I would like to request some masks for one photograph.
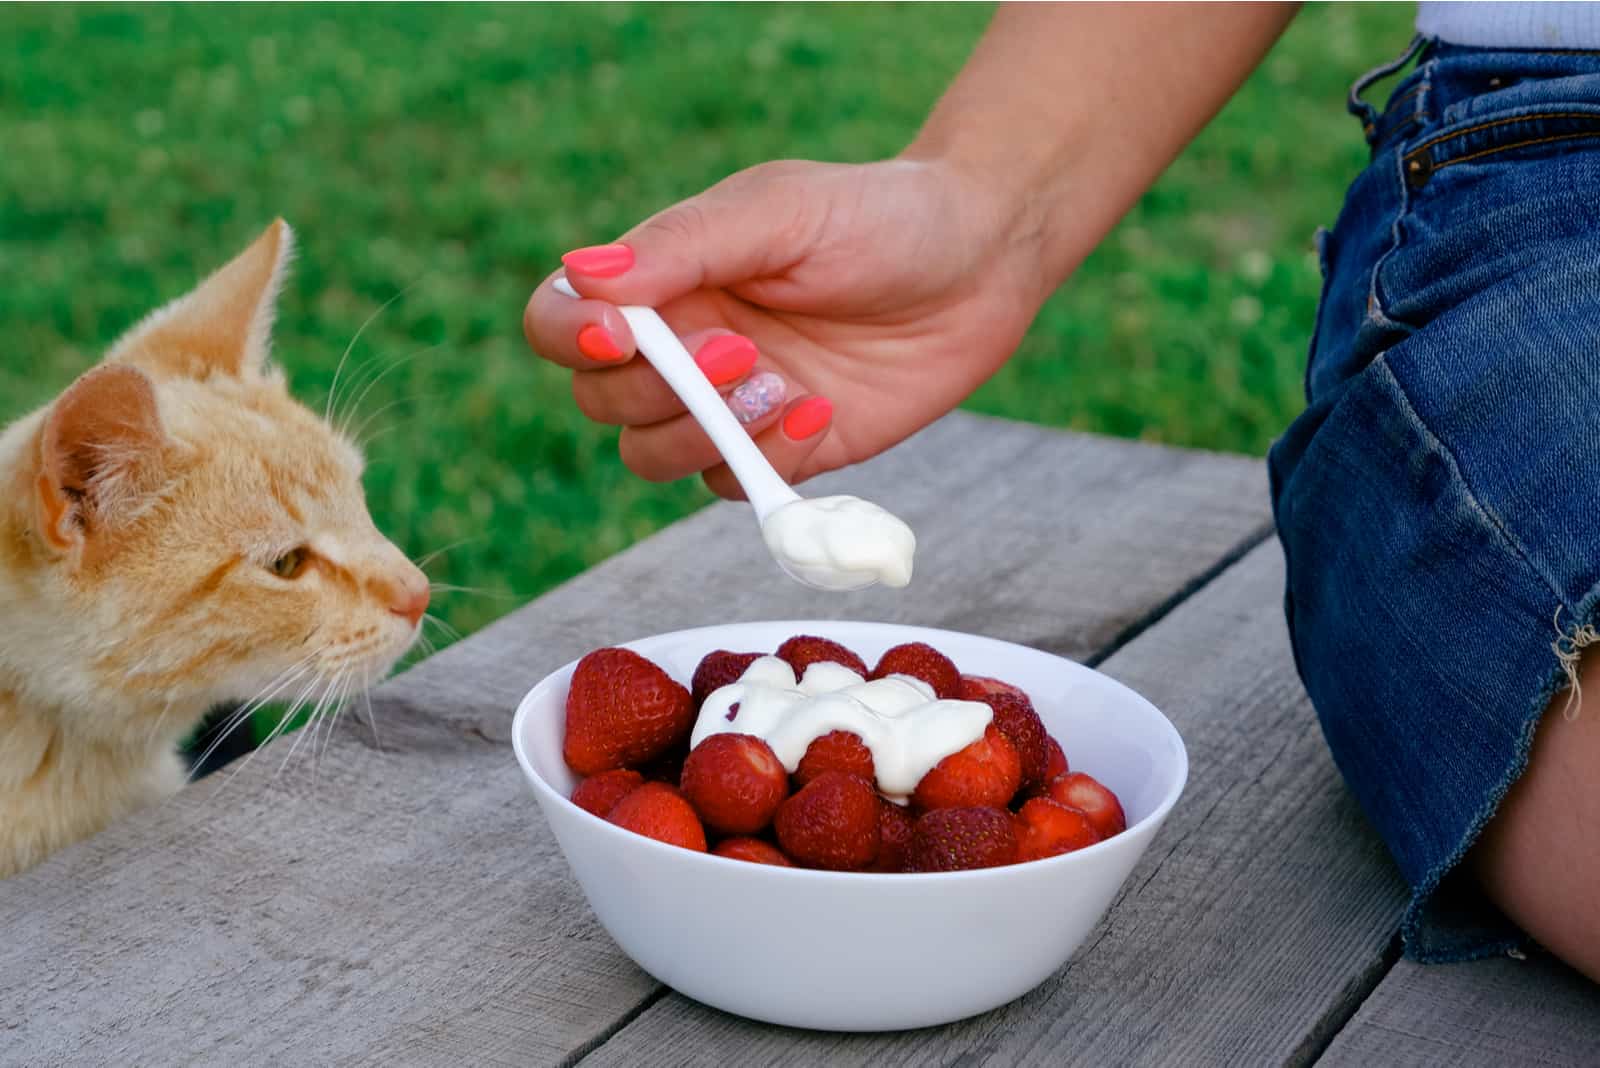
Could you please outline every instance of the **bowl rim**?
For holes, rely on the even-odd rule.
[[[710,862],[748,872],[758,878],[766,877],[813,880],[825,884],[869,885],[884,882],[897,886],[960,881],[976,882],[1014,877],[1017,872],[1037,872],[1074,867],[1113,849],[1135,829],[1161,826],[1187,786],[1189,767],[1187,748],[1180,733],[1165,713],[1132,688],[1098,670],[1064,656],[1003,639],[942,628],[879,621],[810,619],[806,620],[746,620],[671,630],[602,646],[630,648],[637,644],[664,638],[690,638],[699,633],[744,626],[795,628],[794,634],[810,633],[805,628],[844,625],[976,639],[1060,660],[1093,673],[1151,709],[1176,745],[1178,767],[1174,782],[1151,812],[1119,834],[1075,851],[1046,858],[996,867],[948,872],[877,872],[841,871],[762,864],[691,850],[629,831],[578,806],[546,780],[533,765],[524,748],[524,723],[531,713],[532,701],[559,676],[572,670],[583,657],[577,657],[548,672],[521,697],[512,721],[512,746],[519,765],[542,802],[557,804],[592,822],[625,847],[658,850],[661,857],[688,863]]]

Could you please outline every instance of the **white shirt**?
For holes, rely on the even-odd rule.
[[[1587,50],[1600,49],[1600,3],[1584,2],[1431,2],[1419,2],[1416,26],[1419,33],[1453,44],[1504,49]]]

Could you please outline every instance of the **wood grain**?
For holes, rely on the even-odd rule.
[[[341,722],[319,763],[303,748],[282,770],[288,743],[271,748],[0,887],[0,1064],[158,1063],[561,1063],[589,1049],[649,1004],[660,989],[619,952],[592,918],[529,794],[507,744],[513,705],[545,673],[595,646],[681,627],[735,619],[829,617],[902,620],[987,633],[1088,659],[1114,646],[1265,534],[1269,514],[1257,461],[1073,435],[958,414],[871,464],[818,481],[816,490],[869,495],[909,519],[921,538],[918,578],[909,591],[823,596],[778,578],[743,505],[717,505],[630,549],[385,686],[375,696],[378,738],[353,715]],[[1295,700],[1278,666],[1273,678],[1286,709]],[[1178,860],[1176,869],[1198,879],[1207,869]],[[1183,820],[1176,820],[1165,846],[1184,841]],[[1216,741],[1249,746],[1249,729]]]
[[[583,1061],[584,1066],[700,1063],[713,1056],[724,1063],[774,1065],[816,1064],[949,1065],[1143,1064],[1212,1065],[1307,1063],[1382,975],[1405,896],[1397,876],[1339,780],[1293,670],[1280,605],[1282,557],[1275,541],[1260,547],[1106,662],[1102,668],[1148,696],[1174,720],[1189,747],[1192,774],[1184,797],[1101,926],[1072,961],[1042,987],[1006,1008],[959,1024],[900,1035],[844,1036],[786,1030],[749,1023],[670,994]]]
[[[1600,987],[1548,955],[1537,952],[1524,961],[1506,958],[1462,964],[1425,966],[1402,960],[1384,979],[1332,1043],[1318,1066],[1365,1068],[1378,1064],[1391,1068],[1447,1064],[1455,1068],[1500,1068],[1507,1065],[1585,1068],[1600,1064]]]

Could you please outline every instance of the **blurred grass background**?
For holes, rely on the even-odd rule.
[[[656,487],[632,478],[615,458],[615,431],[587,424],[571,404],[565,375],[529,356],[519,332],[526,293],[569,248],[611,239],[641,217],[746,165],[783,156],[864,162],[900,149],[983,30],[989,5],[610,5],[146,6],[6,5],[0,21],[0,422],[44,402],[90,365],[122,328],[223,262],[280,213],[298,228],[301,253],[280,311],[276,350],[302,399],[321,405],[345,345],[376,309],[400,295],[364,332],[352,358],[372,387],[360,408],[372,416],[368,494],[377,524],[415,557],[450,546],[428,567],[435,581],[485,592],[440,596],[437,613],[464,634],[708,501],[698,482]],[[1239,95],[1045,309],[1013,362],[969,401],[972,409],[1052,425],[1260,455],[1301,405],[1301,365],[1320,286],[1310,234],[1332,220],[1366,150],[1342,100],[1351,79],[1406,44],[1413,4],[1310,5]]]

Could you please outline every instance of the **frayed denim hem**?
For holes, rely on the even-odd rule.
[[[1535,694],[1527,710],[1515,758],[1468,827],[1459,847],[1413,888],[1411,899],[1402,918],[1401,935],[1403,954],[1408,959],[1425,964],[1447,964],[1505,956],[1520,956],[1533,940],[1495,910],[1491,919],[1474,931],[1464,931],[1436,916],[1437,898],[1446,879],[1454,873],[1500,807],[1512,787],[1527,770],[1535,735],[1554,696],[1576,683],[1566,664],[1558,662]],[[1573,612],[1574,630],[1595,625],[1600,589],[1585,596],[1582,610]],[[1557,627],[1557,641],[1569,632]],[[1473,893],[1481,898],[1481,892],[1474,886]]]

